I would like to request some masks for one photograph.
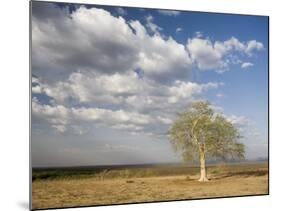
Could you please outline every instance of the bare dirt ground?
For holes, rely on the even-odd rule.
[[[267,165],[255,165],[248,168],[243,167],[227,168],[213,169],[208,175],[211,181],[202,183],[197,181],[199,175],[185,176],[187,175],[142,177],[103,179],[92,178],[80,179],[54,180],[38,180],[33,182],[32,187],[32,205],[33,209],[66,207],[94,205],[115,204],[142,202],[163,201],[217,197],[247,195],[268,194],[268,172]]]

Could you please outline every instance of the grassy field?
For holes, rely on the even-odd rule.
[[[70,169],[33,170],[32,195],[32,209],[81,206],[145,202],[203,198],[230,196],[268,194],[268,167],[266,163],[246,163],[244,164],[233,164],[229,165],[221,164],[213,165],[208,167],[208,176],[211,181],[204,183],[197,182],[199,175],[199,168],[195,167],[188,167],[181,165],[164,165],[144,167],[137,167],[99,168],[92,169],[88,168],[78,170]]]

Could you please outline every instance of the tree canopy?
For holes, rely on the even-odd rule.
[[[241,136],[239,130],[221,113],[216,113],[208,101],[197,101],[199,102],[192,103],[190,107],[185,111],[178,113],[177,118],[168,132],[170,141],[174,149],[181,152],[182,156],[185,161],[191,160],[192,161],[198,160],[203,148],[204,155],[209,159],[218,158],[225,160],[230,159],[239,159],[244,158],[245,149],[243,144],[239,142]]]

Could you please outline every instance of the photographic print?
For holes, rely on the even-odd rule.
[[[269,17],[262,16],[184,11],[84,4],[35,1],[30,1],[30,31],[31,69],[30,73],[31,105],[31,138],[30,142],[31,170],[31,209],[42,209],[110,205],[152,202],[260,195],[269,195],[268,146],[269,72],[268,37]]]

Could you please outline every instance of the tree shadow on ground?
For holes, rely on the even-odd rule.
[[[212,178],[213,180],[226,178],[231,177],[255,177],[268,175],[268,170],[252,170],[248,171],[245,171],[231,172],[219,175],[217,175]]]

